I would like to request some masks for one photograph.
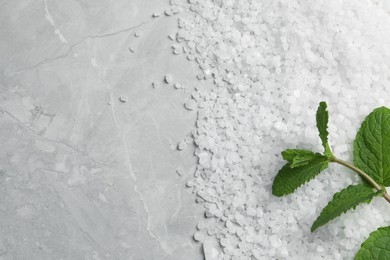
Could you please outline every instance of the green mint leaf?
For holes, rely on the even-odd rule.
[[[300,155],[305,156],[309,155],[314,155],[315,153],[311,151],[302,149],[287,149],[281,153],[283,158],[284,159],[290,162],[292,162],[296,156]]]
[[[358,132],[354,142],[354,164],[365,172],[378,183],[385,186],[390,186],[390,109],[385,107],[381,107],[376,109],[367,116],[363,122]]]
[[[390,259],[390,227],[382,227],[371,233],[367,240],[363,242],[360,249],[356,255],[354,260],[381,260]]]
[[[319,106],[316,115],[317,127],[319,131],[319,136],[322,142],[322,144],[324,148],[324,154],[328,157],[333,157],[333,155],[330,149],[328,142],[328,134],[329,134],[327,130],[328,126],[328,121],[329,117],[327,109],[327,103],[323,101],[319,103]]]
[[[288,162],[278,173],[274,180],[272,188],[272,194],[279,197],[289,194],[295,191],[299,187],[305,183],[312,179],[322,171],[328,167],[328,158],[321,156],[317,156],[307,164],[303,166],[299,167],[291,168]]]
[[[323,157],[321,154],[312,152],[313,151],[298,149],[288,149],[284,151],[283,150],[282,155],[283,159],[287,160],[290,164],[290,168],[294,168],[303,166],[309,164],[310,162],[318,157]]]
[[[350,209],[354,209],[358,204],[363,203],[369,203],[375,195],[379,194],[370,187],[363,184],[359,184],[357,185],[351,185],[344,189],[339,192],[335,193],[332,200],[328,204],[321,212],[319,217],[316,219],[311,228],[312,232],[339,216],[343,213]]]

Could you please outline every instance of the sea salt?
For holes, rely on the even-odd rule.
[[[195,100],[191,99],[184,104],[184,105],[187,110],[195,110],[197,106],[197,104]]]
[[[173,81],[173,76],[171,74],[167,74],[164,79],[165,83],[167,84],[171,84]]]
[[[360,180],[347,170],[332,166],[314,180],[303,186],[290,196],[278,198],[270,194],[273,178],[284,163],[279,153],[286,148],[301,148],[322,152],[315,123],[315,111],[320,100],[327,100],[330,112],[329,137],[331,146],[334,152],[343,159],[352,161],[353,140],[362,120],[374,108],[385,104],[390,97],[387,90],[390,73],[389,59],[390,35],[383,33],[390,30],[390,8],[385,8],[382,0],[376,1],[366,0],[318,1],[279,0],[275,1],[235,0],[220,1],[208,0],[191,0],[179,7],[191,14],[179,18],[177,32],[171,36],[179,53],[200,68],[194,75],[200,80],[198,89],[184,105],[187,110],[197,110],[196,128],[193,132],[194,143],[197,147],[195,153],[199,160],[193,181],[189,183],[198,201],[204,204],[206,216],[223,224],[218,230],[202,224],[202,241],[213,241],[220,245],[221,251],[217,259],[351,259],[367,236],[378,227],[390,224],[390,208],[384,203],[363,204],[350,214],[344,214],[314,233],[310,234],[310,225],[334,193]],[[210,78],[211,84],[203,80]],[[171,8],[169,15],[174,14]]]

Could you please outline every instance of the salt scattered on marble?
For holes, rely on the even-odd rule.
[[[119,99],[122,103],[124,103],[128,101],[128,97],[126,96],[120,96]]]
[[[177,149],[181,151],[187,148],[187,143],[184,141],[180,141],[178,144]]]
[[[177,55],[181,54],[182,52],[182,46],[175,44],[176,45],[172,45],[172,49],[174,54]]]
[[[197,102],[195,100],[191,99],[185,103],[184,106],[187,110],[195,110],[197,106]]]
[[[173,8],[169,8],[165,10],[164,13],[166,16],[172,16],[174,13],[172,9]]]
[[[202,240],[204,236],[202,232],[198,232],[196,233],[195,233],[193,238],[194,238],[195,241],[201,241]]]
[[[172,13],[175,14],[179,14],[182,10],[183,9],[177,6],[173,6],[172,9]]]
[[[187,182],[186,185],[188,187],[193,187],[194,186],[194,182],[191,180]]]
[[[141,37],[142,35],[143,34],[139,31],[136,31],[134,34],[135,37]]]
[[[170,84],[173,82],[173,76],[171,74],[167,74],[164,78],[165,83]]]
[[[174,84],[174,88],[177,89],[182,89],[183,87],[181,83],[178,82]]]
[[[178,168],[177,170],[176,168],[176,173],[180,176],[184,175],[183,174],[182,169]]]
[[[183,140],[188,144],[189,144],[193,142],[194,141],[192,137],[188,136]]]
[[[161,16],[161,13],[157,12],[154,12],[152,15],[152,17],[156,18]]]
[[[160,85],[157,81],[153,81],[152,83],[152,87],[156,89],[157,87],[158,89]]]

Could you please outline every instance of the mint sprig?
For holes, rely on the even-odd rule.
[[[282,152],[282,156],[287,162],[279,171],[274,180],[272,187],[272,193],[276,196],[281,197],[292,193],[298,188],[311,180],[328,167],[330,163],[336,163],[344,166],[356,172],[362,179],[363,184],[351,185],[335,194],[332,199],[322,211],[311,227],[312,232],[336,218],[342,214],[362,203],[370,203],[375,196],[381,196],[390,203],[390,196],[386,191],[385,186],[390,186],[390,108],[382,107],[376,109],[367,116],[358,132],[354,142],[354,164],[349,163],[336,157],[332,152],[328,140],[328,124],[329,118],[326,102],[320,102],[316,115],[317,126],[322,145],[325,148],[323,154],[301,149],[287,149]],[[379,256],[382,255],[390,256],[390,227],[385,228],[381,228],[371,234],[369,238],[363,244],[355,259],[386,259]]]

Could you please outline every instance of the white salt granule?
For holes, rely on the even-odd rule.
[[[176,173],[180,176],[184,175],[183,174],[182,170],[183,172],[183,170],[179,168],[177,170],[176,168]]]
[[[173,8],[169,8],[165,10],[164,13],[166,16],[172,16],[174,13],[172,9]]]
[[[174,88],[177,89],[182,89],[183,87],[182,83],[177,82],[177,83],[174,84]]]
[[[182,10],[180,7],[176,6],[172,7],[172,13],[175,14],[179,14]]]
[[[177,149],[181,151],[182,150],[186,149],[187,147],[187,143],[184,141],[180,141],[178,144]]]
[[[122,103],[124,103],[128,101],[128,97],[126,96],[120,96],[119,99]]]
[[[157,88],[158,88],[160,84],[156,81],[153,81],[152,83],[152,87],[156,89]]]
[[[187,110],[195,110],[197,106],[197,102],[195,100],[191,99],[185,103],[184,106]]]
[[[170,84],[173,82],[173,76],[171,74],[167,74],[164,79],[165,83]]]

